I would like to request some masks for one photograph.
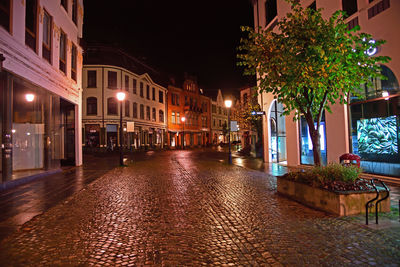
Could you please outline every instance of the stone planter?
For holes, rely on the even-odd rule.
[[[355,191],[347,192],[334,192],[323,189],[312,187],[308,185],[292,181],[278,177],[277,180],[277,189],[278,193],[288,197],[310,207],[330,213],[341,216],[355,215],[356,214],[365,213],[365,204],[370,200],[376,197],[376,192],[359,192]],[[390,212],[390,196],[387,199],[379,203],[378,208],[378,212]],[[370,208],[369,212],[375,212],[375,207]],[[384,197],[387,194],[383,191],[380,198]]]

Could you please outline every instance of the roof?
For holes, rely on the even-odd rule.
[[[101,45],[97,45],[93,46],[89,46],[85,49],[84,56],[84,65],[104,65],[117,66],[123,68],[132,72],[139,75],[142,75],[146,73],[150,76],[153,81],[162,86],[167,88],[169,83],[168,76],[134,57],[121,49],[113,47]]]

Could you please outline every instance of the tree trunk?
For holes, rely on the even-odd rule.
[[[314,121],[311,115],[307,116],[306,114],[306,120],[309,127],[309,131],[313,146],[313,153],[314,161],[314,165],[319,166],[321,166],[322,159],[321,158],[320,142],[320,138],[319,129],[315,129]],[[316,124],[319,125],[319,124],[320,123]]]

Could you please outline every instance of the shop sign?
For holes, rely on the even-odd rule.
[[[238,125],[237,121],[231,121],[230,124],[231,122],[230,127],[230,131],[233,132],[237,132],[238,130]]]
[[[256,116],[258,116],[265,115],[265,111],[253,111],[252,110],[251,115]]]

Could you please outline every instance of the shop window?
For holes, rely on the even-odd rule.
[[[126,100],[125,103],[125,115],[126,117],[130,117],[130,101]]]
[[[149,101],[150,99],[150,89],[149,85],[146,85],[146,97]]]
[[[381,74],[385,76],[388,79],[384,80],[377,78],[370,79],[371,85],[365,84],[361,86],[359,92],[360,96],[355,96],[355,95],[351,97],[351,101],[354,102],[373,99],[382,97],[385,94],[391,95],[399,93],[400,90],[398,81],[393,72],[389,68],[384,65],[381,65]]]
[[[135,101],[133,104],[133,118],[137,118],[137,104]]]
[[[52,43],[52,18],[44,9],[43,18],[43,32],[42,51],[42,57],[48,61],[51,65],[51,57],[52,51],[51,47]]]
[[[59,68],[65,75],[66,73],[66,44],[67,38],[65,33],[61,30],[60,31],[60,39],[59,50],[60,48],[59,57]]]
[[[162,122],[163,124],[164,120],[164,114],[163,110],[159,110],[159,122]]]
[[[266,27],[277,15],[277,0],[266,0],[265,4],[266,20]]]
[[[154,108],[152,108],[152,121],[156,121],[156,109]]]
[[[146,106],[146,119],[150,121],[151,118],[149,117],[151,116],[150,113],[150,107],[148,106]]]
[[[71,78],[75,81],[77,81],[77,47],[73,44],[72,43],[71,52]]]
[[[37,27],[37,14],[38,10],[37,4],[37,0],[26,0],[26,4],[25,25],[25,44],[29,47],[36,52],[36,47]]]
[[[110,115],[118,115],[118,103],[116,99],[117,98],[112,97],[107,99],[107,114]]]
[[[308,125],[304,117],[301,117],[300,122],[300,131],[301,135],[300,139],[301,149],[301,164],[312,165],[314,164],[313,147]],[[324,114],[323,114],[318,131],[320,135],[320,148],[321,152],[322,164],[327,165],[327,160],[326,137],[326,131],[325,118]],[[315,125],[316,127],[316,122]]]
[[[357,0],[342,0],[342,10],[346,13],[346,17],[348,17],[357,12],[358,9],[357,4]]]
[[[116,89],[117,87],[117,72],[113,71],[108,71],[108,88],[112,89]]]
[[[164,96],[163,91],[159,90],[159,103],[164,103]]]
[[[144,95],[144,91],[143,93],[144,87],[143,82],[140,82],[140,97],[142,97],[143,99]]]
[[[77,25],[78,11],[78,7],[77,0],[72,0],[72,19],[75,24],[76,25]]]
[[[61,0],[61,5],[68,13],[68,0]]]
[[[133,84],[133,93],[136,94],[137,94],[137,80],[135,79],[132,80]]]
[[[11,0],[2,0],[4,1],[0,1],[0,26],[1,26],[7,30],[9,33],[11,30],[10,20]]]
[[[88,96],[86,105],[87,109],[87,115],[97,115],[97,98],[95,97],[89,97]]]
[[[140,119],[144,120],[144,106],[142,103],[140,106]]]
[[[87,87],[90,88],[96,88],[97,86],[97,71],[95,70],[88,70],[87,73]]]

